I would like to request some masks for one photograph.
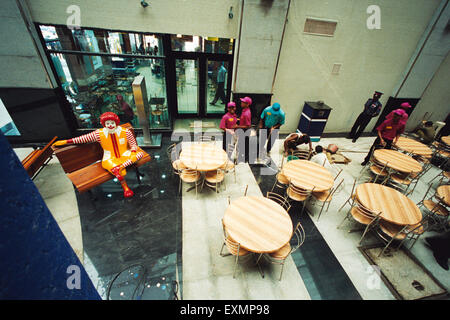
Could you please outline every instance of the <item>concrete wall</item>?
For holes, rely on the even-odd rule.
[[[384,92],[381,101],[384,105],[397,84],[430,20],[441,0],[399,0],[395,1],[385,0],[372,1],[362,0],[311,1],[303,0],[296,0],[291,2],[273,94],[272,102],[279,102],[287,115],[286,123],[282,128],[282,132],[291,132],[297,127],[304,101],[313,101],[322,100],[333,109],[324,132],[345,132],[349,130],[361,110],[364,103],[376,90]],[[334,20],[338,22],[334,37],[316,36],[302,33],[306,17],[313,17]],[[377,4],[381,10],[381,29],[369,30],[365,24],[370,15],[365,12],[370,4]],[[339,75],[331,74],[334,63],[342,63]],[[372,120],[365,130],[370,131],[377,120]]]
[[[450,55],[448,55],[434,76],[416,107],[414,112],[408,120],[407,129],[415,127],[423,118],[426,112],[428,112],[427,118],[431,113],[431,118],[428,120],[435,121],[444,121],[450,111]]]
[[[0,87],[14,87],[37,88],[52,88],[51,81],[47,74],[44,64],[39,55],[38,48],[36,48],[26,24],[17,5],[16,1],[12,0],[2,0],[0,4],[0,35],[0,68],[1,72],[0,81]]]
[[[242,17],[242,27],[240,33],[240,44],[238,52],[237,62],[236,85],[233,91],[243,93],[260,93],[264,94],[271,93],[273,81],[276,70],[277,59],[279,53],[289,0],[271,1],[245,0]]]
[[[211,36],[227,38],[235,38],[238,30],[238,22],[237,13],[240,12],[239,0],[151,0],[147,1],[150,5],[145,9],[140,5],[140,1],[120,0],[37,0],[28,0],[28,5],[32,14],[33,20],[41,23],[66,24],[71,13],[66,13],[68,6],[77,5],[80,9],[81,26],[123,30],[161,33],[195,35],[202,36]],[[233,6],[234,18],[229,20],[228,13]]]

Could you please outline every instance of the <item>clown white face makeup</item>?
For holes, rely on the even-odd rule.
[[[106,127],[109,133],[113,133],[116,128],[116,122],[112,120],[109,120],[105,121],[105,129]]]

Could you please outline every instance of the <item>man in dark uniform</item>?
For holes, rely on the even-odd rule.
[[[379,101],[379,99],[383,93],[376,91],[375,92],[372,99],[368,99],[364,106],[364,109],[358,117],[355,122],[347,138],[352,139],[352,142],[356,142],[359,137],[372,118],[378,116],[381,110],[382,105]]]

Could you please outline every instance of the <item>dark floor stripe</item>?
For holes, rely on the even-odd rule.
[[[360,300],[362,299],[351,281],[320,233],[315,227],[314,223],[305,211],[300,217],[301,207],[301,203],[294,203],[289,212],[295,226],[299,220],[306,232],[306,239],[303,245],[291,255],[303,280],[312,300]],[[252,171],[263,195],[270,191],[275,181],[275,175],[260,175],[261,165],[250,165]],[[275,188],[275,192],[281,194],[285,191]]]
[[[161,149],[147,149],[153,160],[138,169],[145,175],[139,185],[134,169],[129,169],[126,178],[131,189],[136,193],[132,199],[124,199],[122,189],[119,183],[111,180],[93,189],[91,193],[77,194],[77,198],[81,223],[84,249],[98,272],[101,281],[107,284],[121,271],[132,265],[137,264],[144,266],[147,271],[144,290],[141,299],[162,300],[173,299],[172,285],[176,278],[176,266],[178,266],[179,276],[181,280],[182,262],[182,209],[181,198],[178,194],[178,178],[173,174],[173,170],[165,150],[172,143],[169,136],[163,136]],[[130,297],[125,290],[133,291],[137,284],[130,282],[131,287],[124,286],[120,289],[125,291],[124,296],[116,296],[125,299]],[[178,297],[181,297],[182,290],[181,283],[178,283]],[[133,280],[131,273],[130,278],[126,280]]]

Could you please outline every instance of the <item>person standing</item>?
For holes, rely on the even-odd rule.
[[[360,114],[356,120],[348,136],[349,139],[353,139],[352,142],[356,142],[356,141],[360,136],[363,131],[369,123],[372,118],[378,116],[381,111],[382,105],[379,100],[379,99],[383,93],[376,91],[373,96],[372,99],[368,99],[364,106],[364,110]]]
[[[234,102],[230,102],[227,104],[227,108],[228,112],[222,117],[219,127],[223,132],[223,148],[226,152],[228,143],[229,141],[232,145],[233,144],[235,139],[235,130],[237,121],[237,117],[235,113],[236,107],[235,103]]]
[[[225,67],[223,61],[218,71],[217,80],[217,87],[216,91],[215,96],[212,102],[209,103],[212,105],[216,105],[214,104],[218,101],[219,97],[224,105],[226,103],[226,99],[224,89],[225,80],[227,71]]]
[[[128,103],[126,102],[121,94],[117,94],[116,97],[118,103],[121,111],[124,113],[120,115],[120,120],[124,123],[130,123],[132,126],[133,124],[132,122],[135,116],[135,115],[132,109]]]
[[[366,165],[370,159],[375,149],[380,145],[386,149],[391,149],[392,144],[395,144],[399,137],[405,130],[405,124],[401,121],[404,111],[400,109],[394,111],[392,119],[387,119],[379,126],[377,128],[378,135],[371,148],[369,152],[361,165]]]
[[[245,163],[249,161],[249,141],[251,133],[246,131],[251,129],[251,117],[252,119],[250,106],[252,103],[252,99],[249,97],[240,98],[242,111],[239,120],[239,124],[235,127],[242,129],[247,133],[242,137],[244,141],[238,141],[238,148],[239,160],[244,159]]]
[[[267,144],[267,154],[269,154],[272,146],[272,142],[271,135],[273,131],[280,128],[285,122],[285,114],[281,107],[279,103],[274,103],[274,104],[265,108],[262,113],[259,123],[259,132],[262,129],[266,130],[267,136],[266,134]],[[266,141],[259,141],[264,145]]]

